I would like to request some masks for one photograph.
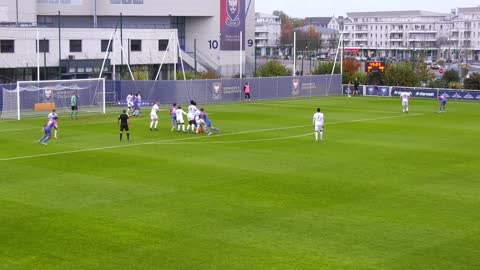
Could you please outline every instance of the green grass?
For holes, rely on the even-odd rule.
[[[410,114],[402,114],[399,99],[336,97],[332,98],[262,101],[249,104],[235,103],[204,106],[215,124],[223,133],[212,136],[170,132],[166,111],[160,115],[160,132],[149,132],[149,119],[133,119],[131,129],[133,142],[118,143],[117,112],[94,116],[81,115],[78,121],[70,120],[68,115],[61,115],[59,138],[44,146],[37,143],[45,118],[0,122],[0,269],[222,269],[449,269],[480,269],[480,180],[478,167],[480,158],[480,104],[449,101],[445,115],[437,113],[437,102],[429,100],[411,100]],[[311,121],[317,106],[321,107],[326,119],[325,142],[315,143]]]

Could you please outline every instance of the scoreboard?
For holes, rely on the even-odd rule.
[[[365,70],[367,73],[376,72],[382,72],[382,74],[385,70],[385,63],[380,61],[368,61],[370,62],[366,62],[365,69]]]

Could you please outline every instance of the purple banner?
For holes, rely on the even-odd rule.
[[[386,86],[366,86],[366,95],[369,96],[390,96],[390,87]]]
[[[240,50],[240,33],[244,33],[242,35],[243,41],[245,40],[245,0],[220,0],[220,30],[221,34],[220,41],[220,51],[236,51]],[[242,50],[244,50],[245,44],[246,42],[242,42]]]

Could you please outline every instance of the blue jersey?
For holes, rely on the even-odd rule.
[[[57,121],[53,119],[49,121],[48,122],[44,127],[44,130],[46,135],[50,135],[51,134],[51,130],[52,128],[57,129]]]

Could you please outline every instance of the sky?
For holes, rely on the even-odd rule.
[[[480,5],[480,0],[403,0],[399,1],[385,0],[329,0],[255,0],[256,12],[261,12],[270,14],[275,10],[282,10],[289,16],[298,18],[311,17],[346,16],[346,12],[379,11],[408,10],[423,10],[444,13],[448,13],[453,9],[459,7],[472,7]]]

